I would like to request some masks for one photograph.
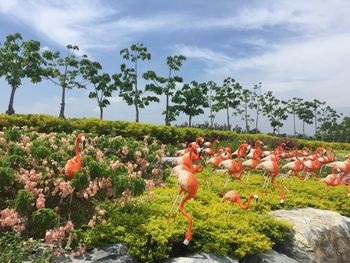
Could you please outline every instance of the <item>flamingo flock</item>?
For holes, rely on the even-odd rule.
[[[279,190],[280,204],[283,205],[285,201],[285,186],[276,182],[277,178],[282,175],[280,171],[287,171],[283,176],[288,177],[294,176],[301,180],[307,180],[310,176],[315,180],[319,180],[317,173],[328,167],[332,168],[332,174],[320,180],[328,186],[349,185],[348,195],[350,196],[350,154],[345,161],[335,161],[335,152],[331,149],[326,149],[319,147],[313,152],[309,149],[305,147],[300,150],[296,148],[290,148],[284,143],[271,150],[264,145],[262,141],[258,140],[254,143],[254,147],[243,141],[235,151],[231,154],[231,147],[215,147],[218,141],[208,142],[204,142],[203,137],[198,137],[195,142],[190,143],[187,148],[177,152],[178,157],[172,161],[175,166],[172,170],[171,175],[176,176],[180,190],[178,195],[175,199],[168,217],[179,201],[179,197],[182,193],[186,193],[178,205],[178,210],[188,219],[188,227],[185,237],[184,244],[187,245],[191,239],[192,235],[192,217],[184,211],[185,202],[195,197],[198,190],[198,180],[195,174],[203,170],[202,159],[206,167],[209,166],[213,169],[223,169],[227,174],[227,178],[223,186],[221,202],[228,200],[233,206],[236,202],[240,208],[244,209],[248,208],[252,199],[258,200],[258,196],[254,193],[249,194],[245,205],[242,204],[240,195],[238,191],[234,189],[226,192],[226,187],[230,179],[235,180],[241,180],[242,174],[247,173],[247,181],[252,170],[263,170],[264,183],[262,187],[263,193],[267,191],[269,184],[276,189]]]
[[[311,175],[314,180],[319,180],[317,173],[322,171],[325,168],[332,168],[332,173],[321,179],[320,181],[328,186],[334,187],[340,185],[348,185],[348,194],[350,197],[350,155],[345,156],[347,159],[343,161],[335,161],[335,152],[331,149],[318,148],[313,152],[309,149],[305,147],[300,150],[296,148],[289,148],[286,144],[282,144],[269,151],[259,139],[254,143],[254,147],[243,141],[235,151],[231,154],[231,146],[226,146],[215,147],[220,141],[205,142],[202,137],[198,137],[194,142],[188,144],[186,148],[175,152],[178,157],[172,158],[173,169],[172,167],[171,175],[176,177],[179,190],[178,195],[175,194],[174,200],[168,215],[168,220],[177,205],[178,211],[188,220],[188,228],[185,235],[184,245],[188,245],[192,237],[192,218],[184,209],[186,201],[194,199],[198,191],[199,182],[196,174],[203,170],[202,162],[213,169],[222,169],[228,174],[222,190],[221,202],[228,200],[232,205],[237,204],[240,208],[244,209],[248,208],[252,199],[258,200],[258,196],[254,193],[249,194],[245,205],[242,204],[240,195],[238,191],[234,189],[226,192],[226,187],[230,179],[235,180],[241,180],[243,174],[247,173],[247,179],[253,170],[263,170],[264,182],[262,188],[264,193],[270,184],[280,192],[280,204],[283,205],[285,201],[285,186],[276,182],[281,170],[287,171],[284,176],[290,177],[294,176],[301,180],[307,180]],[[75,158],[68,160],[65,169],[65,173],[68,179],[71,181],[82,166],[80,151],[80,144],[85,142],[85,138],[83,134],[79,134],[76,139],[76,154]],[[288,163],[280,165],[281,160]],[[174,218],[177,216],[175,211]],[[244,170],[246,167],[248,171]]]

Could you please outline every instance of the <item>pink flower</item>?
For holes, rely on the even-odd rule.
[[[159,168],[156,168],[152,169],[152,174],[153,176],[157,176],[158,175],[160,171]]]
[[[142,154],[140,151],[136,151],[134,154],[135,158],[138,158],[136,159],[141,158]]]
[[[43,208],[45,208],[45,195],[41,193],[40,195],[39,193],[39,196],[36,201],[36,206],[38,209]]]
[[[145,187],[146,191],[152,191],[150,190],[154,189],[155,185],[154,181],[152,180],[147,180]]]

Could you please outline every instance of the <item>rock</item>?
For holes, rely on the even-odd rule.
[[[270,250],[270,251],[256,255],[251,255],[246,257],[242,262],[243,263],[297,263],[299,262],[289,257],[274,250]]]
[[[84,263],[82,262],[115,263],[134,263],[138,261],[132,257],[128,253],[128,249],[126,245],[122,244],[113,244],[111,245],[107,245],[103,247],[93,249],[91,252],[88,252],[81,256],[75,258],[70,256],[66,254],[62,255],[54,260],[55,263],[63,262]]]
[[[164,263],[239,263],[239,261],[235,259],[232,259],[228,257],[218,257],[212,254],[200,253],[201,254],[191,255],[186,257],[182,257],[172,258],[165,261]]]
[[[178,157],[163,157],[162,160],[163,163],[173,164],[173,161]]]
[[[304,263],[319,262],[325,262],[329,263],[336,262],[349,262],[350,248],[350,218],[345,217],[336,212],[311,208],[302,208],[304,209],[282,210],[273,211],[273,214],[279,219],[283,219],[293,225],[293,232],[292,234],[281,247],[276,247],[276,250],[296,260]]]

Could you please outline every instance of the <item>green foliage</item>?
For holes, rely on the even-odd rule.
[[[32,206],[31,206],[35,199],[32,193],[24,189],[20,189],[17,193],[14,203],[14,207],[20,214],[24,215],[28,214],[32,210]]]
[[[200,83],[193,81],[189,84],[184,84],[181,90],[176,91],[175,95],[172,99],[174,106],[170,107],[170,111],[171,111],[173,115],[177,115],[182,111],[189,119],[188,126],[191,127],[192,119],[194,117],[204,113],[203,108],[209,107],[207,96],[208,89],[205,83]]]
[[[112,180],[113,194],[117,197],[121,196],[121,195],[129,185],[129,180],[127,174],[128,173],[119,173],[121,174],[114,173],[112,176]]]
[[[33,143],[31,150],[31,155],[36,159],[41,160],[49,157],[51,154],[52,153],[48,142],[46,142],[39,140],[34,140]]]
[[[198,136],[209,138],[215,137],[221,141],[227,141],[234,142],[242,139],[247,140],[255,140],[260,139],[266,144],[274,146],[278,145],[282,142],[287,140],[294,143],[296,146],[300,145],[314,149],[321,145],[326,148],[330,147],[334,149],[350,150],[350,143],[329,143],[325,142],[301,139],[284,138],[261,134],[240,134],[230,131],[207,130],[203,129],[187,128],[180,128],[158,125],[144,124],[122,121],[103,121],[96,119],[61,119],[56,117],[45,115],[15,115],[9,116],[4,114],[0,114],[0,130],[16,126],[20,127],[25,126],[31,127],[38,132],[50,133],[51,132],[65,132],[70,133],[75,130],[79,130],[100,135],[109,135],[113,134],[121,135],[126,138],[133,138],[138,140],[142,140],[145,134],[164,143],[171,144],[176,144],[180,142],[185,142],[190,138],[193,140]],[[122,141],[115,140],[111,142],[111,149],[119,149],[119,146]]]
[[[10,187],[13,185],[14,181],[14,175],[15,171],[14,170],[10,168],[6,168],[0,167],[0,190],[3,191],[6,187]]]
[[[11,141],[15,142],[19,141],[21,134],[19,129],[14,127],[9,129],[4,132],[4,137],[7,141]]]
[[[142,178],[133,178],[131,181],[131,189],[133,196],[138,196],[142,194],[144,192],[145,188],[145,180]]]
[[[49,253],[47,249],[39,248],[39,242],[32,240],[23,240],[20,235],[15,232],[9,232],[0,234],[0,262],[9,263],[20,263],[25,261],[29,261],[35,263],[43,263],[52,262],[53,256]]]
[[[33,236],[38,238],[38,237],[42,238],[45,236],[46,230],[53,229],[57,224],[57,216],[56,212],[52,209],[46,208],[41,208],[32,213],[31,220],[31,225],[30,229],[32,233]]]

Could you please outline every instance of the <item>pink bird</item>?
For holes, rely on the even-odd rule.
[[[239,192],[235,190],[232,190],[228,192],[222,197],[221,202],[228,200],[231,202],[231,205],[234,205],[234,203],[237,203],[241,209],[247,209],[249,206],[252,198],[258,200],[258,195],[254,194],[250,194],[247,201],[245,205],[242,204],[241,201],[240,197]]]

